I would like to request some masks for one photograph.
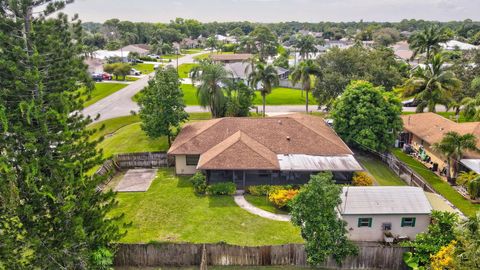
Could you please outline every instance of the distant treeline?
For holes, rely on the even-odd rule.
[[[400,32],[414,32],[435,24],[457,39],[475,44],[480,44],[480,23],[471,20],[444,22],[417,20],[413,19],[409,20],[405,19],[400,22],[333,22],[303,23],[299,22],[288,22],[263,24],[250,22],[218,22],[202,23],[193,19],[178,18],[168,23],[137,23],[115,19],[108,20],[102,23],[85,22],[83,26],[87,34],[84,43],[89,46],[100,48],[109,48],[113,49],[122,45],[140,43],[152,44],[157,43],[168,43],[179,42],[186,38],[196,39],[200,36],[207,37],[218,34],[239,37],[250,34],[258,25],[266,25],[278,36],[280,41],[286,40],[292,35],[302,30],[311,32],[322,33],[322,38],[338,40],[346,37],[359,40],[372,40],[374,32],[384,28],[392,28]]]

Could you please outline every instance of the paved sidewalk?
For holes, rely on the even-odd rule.
[[[234,195],[234,200],[237,205],[241,208],[251,213],[261,217],[277,221],[289,222],[291,218],[290,215],[286,215],[276,214],[266,211],[256,207],[251,204],[244,198],[243,194],[238,194]]]

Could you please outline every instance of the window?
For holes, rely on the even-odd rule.
[[[359,218],[358,221],[358,227],[372,227],[372,218]]]
[[[415,227],[416,218],[412,217],[404,217],[403,219],[402,217],[401,223],[401,227]]]
[[[383,223],[382,225],[382,229],[385,231],[390,231],[392,228],[392,224],[390,223]]]
[[[198,165],[199,157],[199,155],[187,155],[186,158],[186,165],[189,166],[194,166]]]

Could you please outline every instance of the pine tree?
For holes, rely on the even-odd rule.
[[[108,217],[107,213],[115,206],[114,193],[98,191],[97,186],[106,179],[98,176],[90,176],[86,173],[102,162],[102,155],[94,149],[98,141],[90,141],[89,136],[93,133],[84,129],[91,121],[78,113],[82,106],[77,100],[76,93],[80,86],[93,87],[83,62],[80,41],[81,29],[80,22],[71,23],[65,14],[58,14],[55,19],[45,17],[62,8],[67,1],[51,1],[15,0],[0,2],[0,101],[0,151],[4,160],[0,164],[0,186],[9,185],[8,189],[0,189],[0,217],[8,216],[17,230],[5,231],[7,239],[13,239],[18,242],[21,256],[12,259],[17,261],[17,268],[60,269],[102,269],[97,260],[104,260],[97,255],[112,256],[113,242],[121,238],[117,221],[121,217]],[[39,15],[32,16],[33,11],[46,5],[45,11]],[[0,245],[0,252],[5,251],[4,258],[12,258],[6,249],[2,250]],[[10,201],[6,206],[2,201]]]
[[[158,70],[154,79],[150,80],[149,85],[144,91],[144,95],[140,101],[140,117],[142,120],[142,128],[149,137],[156,138],[167,135],[169,147],[171,144],[171,139],[176,133],[180,127],[181,123],[188,119],[188,115],[185,111],[185,105],[183,99],[183,93],[181,89],[177,71],[173,67]]]

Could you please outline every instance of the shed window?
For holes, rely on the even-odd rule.
[[[416,219],[417,218],[411,217],[404,217],[403,219],[402,217],[401,223],[401,227],[415,227]]]
[[[358,221],[358,227],[372,227],[372,218],[359,218]]]
[[[199,157],[201,156],[197,155],[187,155],[186,158],[186,165],[189,166],[194,166],[198,165]]]

